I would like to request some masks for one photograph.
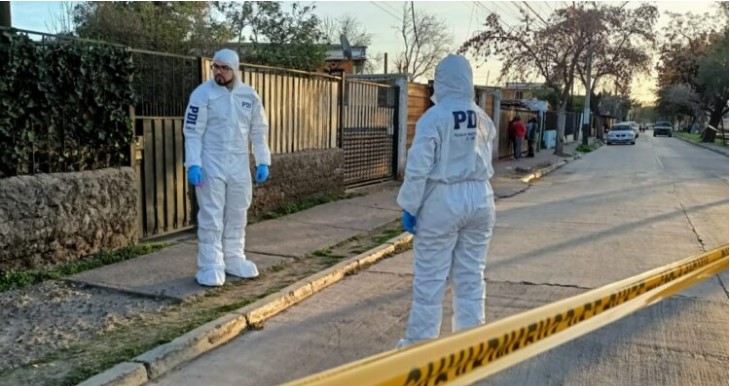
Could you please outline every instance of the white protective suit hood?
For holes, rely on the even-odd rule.
[[[214,54],[213,61],[218,62],[225,64],[235,71],[233,76],[237,78],[237,74],[239,69],[239,58],[238,54],[234,51],[230,49],[221,49]]]
[[[460,55],[450,54],[438,64],[435,71],[434,90],[435,102],[450,100],[471,101],[474,99],[473,76],[472,68],[466,58]]]

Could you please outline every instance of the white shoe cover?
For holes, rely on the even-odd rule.
[[[212,268],[201,268],[196,274],[196,280],[198,284],[205,286],[214,287],[218,287],[223,285],[225,281],[225,272]]]
[[[233,276],[244,278],[256,278],[259,274],[257,267],[254,262],[244,259],[238,258],[225,259],[225,272]]]

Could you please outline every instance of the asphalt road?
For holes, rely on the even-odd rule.
[[[605,146],[544,178],[522,194],[497,202],[497,222],[487,265],[487,311],[489,322],[595,288],[728,243],[728,158],[673,138],[652,137],[650,131],[641,134],[636,145]],[[408,252],[381,262],[326,289],[307,300],[268,321],[263,331],[247,332],[226,345],[204,355],[152,384],[159,385],[276,385],[392,348],[403,332],[409,309],[412,253]],[[717,385],[728,384],[728,271],[653,306],[481,381],[479,385]],[[448,293],[442,333],[450,331],[450,297]]]

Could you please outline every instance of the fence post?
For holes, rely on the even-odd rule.
[[[342,149],[343,145],[344,112],[345,106],[345,94],[346,90],[345,79],[345,75],[346,74],[342,73],[340,78],[338,90],[339,94],[338,101],[338,118],[337,143],[337,147]]]
[[[492,160],[495,161],[499,159],[500,151],[499,147],[500,145],[501,103],[502,98],[501,94],[501,90],[497,89],[493,91],[493,115],[492,120],[495,126],[496,130],[496,135],[492,147],[493,149]]]
[[[143,151],[144,147],[144,136],[138,136],[136,130],[136,106],[130,105],[128,109],[128,114],[131,124],[132,143],[130,144],[129,165],[134,171],[136,175],[137,193],[137,223],[138,227],[137,231],[138,239],[143,239],[146,232],[144,218],[144,190],[142,172],[142,162],[144,155]],[[134,58],[131,51],[128,47],[126,50],[133,62]],[[134,85],[134,79],[131,80]],[[134,74],[129,77],[133,78]]]
[[[400,87],[394,84],[389,90],[394,106],[392,118],[393,125],[392,148],[393,148],[392,161],[392,175],[394,179],[398,179],[399,165],[399,153],[400,137],[399,133],[400,127],[399,128],[400,116]],[[391,98],[388,98],[389,102]]]

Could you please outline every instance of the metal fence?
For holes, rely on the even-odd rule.
[[[345,91],[343,95],[341,141],[345,156],[345,184],[350,187],[391,179],[397,174],[397,147],[398,87],[375,83],[345,80]]]
[[[189,96],[201,82],[201,60],[195,57],[165,54],[140,50],[130,50],[138,75],[134,80],[134,88],[140,98],[133,111],[134,128],[138,148],[134,165],[137,169],[139,178],[139,227],[142,239],[188,229],[194,226],[197,207],[193,189],[187,182],[184,167],[184,155],[183,118]]]
[[[337,131],[339,126],[338,103],[338,95],[340,84],[340,78],[329,75],[248,64],[240,64],[240,73],[242,81],[254,88],[261,98],[269,125],[269,144],[272,154],[284,154],[307,150],[333,149],[337,147]],[[210,71],[211,59],[205,58],[202,65],[204,81],[213,77]]]
[[[282,154],[310,150],[323,150],[343,147],[345,154],[345,177],[348,187],[392,178],[396,175],[398,87],[359,81],[347,81],[335,76],[246,64],[241,64],[241,79],[253,87],[261,97],[270,127],[269,144],[273,154]],[[136,69],[132,87],[139,98],[129,112],[133,122],[134,149],[121,149],[125,160],[131,158],[131,165],[137,170],[139,178],[139,220],[140,238],[146,239],[194,227],[197,209],[194,191],[187,182],[184,167],[183,115],[192,91],[210,76],[210,59],[161,53],[127,48]],[[40,34],[40,44],[49,44],[63,37]],[[33,146],[45,146],[42,139]]]
[[[572,112],[566,112],[565,115],[566,120],[565,125],[565,130],[564,135],[572,135],[576,133],[581,127],[581,114]],[[557,130],[558,113],[553,111],[548,111],[545,115],[545,130]]]

